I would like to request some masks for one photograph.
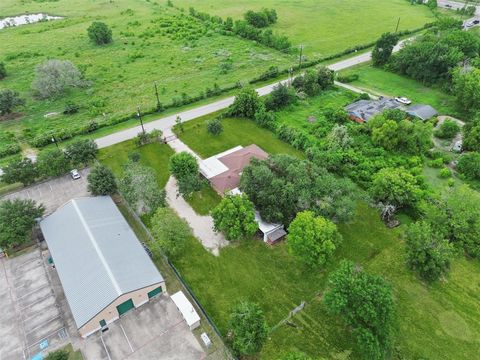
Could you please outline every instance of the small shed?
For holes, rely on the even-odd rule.
[[[432,106],[428,105],[421,104],[417,104],[409,107],[406,111],[408,114],[412,116],[420,119],[424,121],[428,120],[439,114],[438,113],[437,110],[435,110]]]
[[[280,239],[287,234],[285,230],[283,224],[269,223],[265,222],[261,217],[258,211],[255,211],[255,219],[258,225],[259,229],[263,234],[263,241],[267,243],[272,244]]]
[[[177,308],[181,313],[190,329],[190,330],[194,330],[196,328],[200,326],[200,317],[190,302],[186,297],[182,291],[180,291],[170,296]]]

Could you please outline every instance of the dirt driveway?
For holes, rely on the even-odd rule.
[[[46,211],[45,216],[55,211],[60,206],[64,204],[73,198],[80,197],[89,196],[89,193],[87,189],[87,176],[90,170],[88,168],[80,171],[81,177],[80,179],[74,180],[68,175],[50,180],[37,184],[28,187],[4,196],[2,199],[12,199],[16,198],[25,199],[32,199],[39,203],[44,204]]]

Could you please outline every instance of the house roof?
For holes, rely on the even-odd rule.
[[[253,144],[246,147],[229,153],[217,158],[222,164],[226,166],[228,170],[224,172],[209,178],[212,185],[216,191],[222,194],[239,186],[241,174],[244,168],[249,165],[252,158],[256,158],[262,160],[268,158],[268,154],[255,144]]]
[[[350,114],[367,121],[371,118],[378,114],[379,114],[388,109],[402,109],[403,111],[403,106],[393,99],[391,98],[382,98],[377,100],[360,100],[346,106],[345,109]]]
[[[422,120],[427,120],[437,115],[438,113],[432,106],[428,105],[421,104],[417,104],[409,107],[406,112],[410,115],[413,116],[420,118]]]
[[[123,216],[110,197],[94,197],[73,199],[40,222],[40,226],[48,246],[62,284],[63,289],[78,328],[81,327],[107,306],[121,295],[152,285],[163,282],[163,278],[149,257]]]

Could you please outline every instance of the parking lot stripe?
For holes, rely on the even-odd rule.
[[[59,315],[37,326],[32,329],[29,330],[31,331],[26,332],[27,335],[33,332],[39,328],[57,319],[61,318],[61,316]]]
[[[132,353],[134,352],[133,348],[129,340],[128,336],[127,336],[125,331],[121,323],[120,324],[120,328],[121,328],[124,335],[130,348]]]
[[[101,335],[100,333],[100,337],[104,348],[107,354],[109,360],[111,360],[111,358],[107,348],[103,339],[102,333]]]
[[[26,306],[22,308],[19,309],[22,311],[42,301],[52,296],[51,292],[50,294],[47,295]]]
[[[30,295],[43,289],[50,286],[48,285],[50,284],[46,284],[27,293],[22,295],[23,296],[17,296],[17,300],[19,300],[26,296]]]

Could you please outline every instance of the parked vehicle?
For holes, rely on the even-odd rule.
[[[73,180],[76,180],[81,178],[81,176],[77,169],[74,169],[70,171],[70,174]]]
[[[411,100],[405,97],[395,97],[395,100],[400,103],[405,105],[409,105],[413,102]]]

